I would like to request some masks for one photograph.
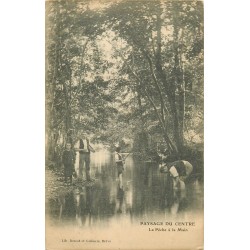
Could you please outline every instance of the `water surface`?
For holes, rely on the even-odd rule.
[[[132,224],[139,221],[152,221],[165,219],[190,217],[203,212],[203,183],[196,178],[194,178],[186,184],[186,188],[169,204],[166,195],[166,189],[167,175],[159,172],[159,166],[155,163],[137,161],[130,155],[126,160],[125,168],[122,185],[119,185],[116,168],[113,155],[107,152],[97,152],[91,155],[91,176],[94,180],[93,182],[69,187],[67,191],[59,189],[55,197],[49,199],[46,205],[46,213],[52,220],[50,222],[56,225],[76,225],[82,227],[106,227],[122,219],[128,224]]]

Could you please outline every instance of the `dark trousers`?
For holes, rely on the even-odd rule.
[[[83,169],[85,165],[86,176],[86,179],[89,180],[90,180],[90,153],[80,153],[79,158],[80,158],[79,161],[79,178],[83,178]]]
[[[122,174],[124,169],[123,164],[122,162],[117,162],[116,164],[118,176],[118,178],[120,174]]]

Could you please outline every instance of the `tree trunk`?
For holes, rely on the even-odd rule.
[[[174,45],[174,66],[173,70],[174,78],[174,82],[173,86],[175,85],[174,89],[175,89],[172,93],[173,95],[174,100],[173,107],[173,113],[175,117],[174,120],[174,126],[176,139],[178,144],[178,148],[180,152],[181,153],[183,149],[183,130],[184,122],[183,124],[184,118],[184,107],[185,103],[184,99],[183,72],[181,69],[180,61],[179,46],[179,36],[178,17],[177,4],[176,6],[174,2],[173,5],[173,30],[174,42],[173,47]],[[175,95],[176,95],[175,91],[177,88],[178,90],[178,105],[176,105],[176,99]]]
[[[56,25],[55,30],[50,33],[46,30],[46,86],[46,110],[45,114],[46,128],[46,144],[45,155],[46,161],[54,160],[54,150],[55,145],[54,138],[54,124],[55,122],[53,118],[54,108],[54,97],[56,81],[56,77],[58,69],[59,64],[58,59],[58,43],[55,44],[54,53],[55,51],[54,58],[50,57],[48,48],[53,45],[49,43],[53,36],[57,36],[59,32],[59,23],[60,18],[58,18],[59,12],[59,6],[60,5],[56,4],[55,21]],[[49,72],[49,65],[53,65],[54,66],[52,70],[54,72]],[[46,20],[46,29],[50,29],[49,28],[49,20]],[[52,75],[49,77],[50,73]],[[48,18],[48,15],[45,16]],[[49,8],[47,4],[46,6]]]
[[[157,21],[156,25],[157,29],[157,41],[156,62],[156,69],[164,87],[166,95],[167,95],[169,104],[170,104],[171,114],[173,121],[173,132],[176,144],[176,152],[174,152],[178,154],[182,151],[182,147],[183,143],[180,134],[180,132],[178,114],[178,110],[176,104],[175,90],[176,88],[175,83],[167,81],[166,75],[164,71],[162,66],[161,53],[161,30],[162,22],[160,16],[160,11],[157,16]],[[175,64],[174,67],[174,73],[176,77],[176,66],[179,64]],[[173,31],[176,32],[176,30]]]

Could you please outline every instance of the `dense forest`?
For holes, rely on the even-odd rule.
[[[189,155],[203,154],[203,100],[204,96],[203,75],[203,1],[130,1],[123,0],[113,1],[72,1],[46,1],[46,160],[54,162],[58,161],[62,149],[67,141],[74,142],[83,131],[89,134],[92,142],[105,147],[110,147],[118,142],[126,147],[131,147],[133,151],[142,157],[155,150],[165,151],[180,158]]]

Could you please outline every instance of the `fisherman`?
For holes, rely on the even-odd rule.
[[[160,168],[160,172],[163,173],[169,173],[170,175],[173,179],[173,188],[185,188],[185,182],[192,172],[193,171],[193,167],[191,163],[187,161],[183,160],[177,160],[179,161],[169,162],[164,162],[162,166]]]
[[[121,154],[120,155],[120,150],[121,150],[120,146],[117,145],[115,151],[115,159],[117,171],[120,187],[121,189],[122,187],[122,174],[124,170],[124,161]]]

